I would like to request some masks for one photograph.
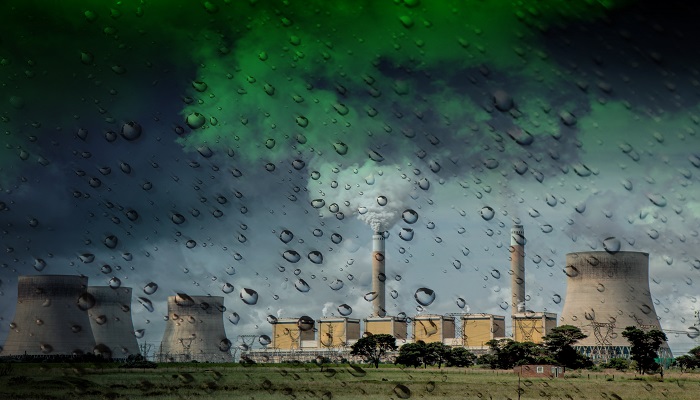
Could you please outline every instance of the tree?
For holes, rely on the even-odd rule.
[[[398,356],[395,361],[396,364],[400,364],[409,367],[411,366],[416,368],[422,365],[426,365],[425,361],[427,349],[427,345],[422,341],[420,340],[414,343],[407,343],[400,347]]]
[[[441,368],[442,364],[447,362],[449,354],[451,350],[450,347],[440,342],[435,342],[427,344],[426,361],[427,364],[432,365],[438,364],[438,368]]]
[[[448,366],[464,367],[468,367],[474,364],[476,357],[474,354],[465,348],[461,347],[452,348],[448,356],[447,362]]]
[[[550,364],[555,362],[548,354],[545,348],[532,342],[517,342],[511,339],[501,339],[499,340],[493,339],[485,343],[490,347],[491,352],[495,357],[489,359],[489,364],[492,369],[510,369],[517,365],[540,363],[545,363]]]
[[[680,367],[682,373],[695,368],[698,366],[698,361],[696,357],[692,355],[683,355],[675,358],[674,363]]]
[[[592,361],[587,357],[575,350],[573,346],[576,342],[587,337],[587,335],[583,334],[579,328],[571,325],[564,325],[553,328],[550,333],[543,337],[543,343],[549,354],[557,363],[571,369],[585,368],[592,365]]]
[[[619,371],[625,371],[629,368],[630,364],[629,360],[628,360],[624,358],[611,358],[608,362],[602,365],[603,368],[613,368]]]
[[[395,336],[388,334],[379,334],[375,335],[369,334],[359,339],[355,344],[351,345],[351,355],[354,355],[364,357],[367,361],[372,362],[377,369],[379,364],[388,351],[393,351],[397,349]]]
[[[631,344],[631,359],[637,362],[637,369],[640,374],[644,374],[648,372],[654,372],[658,370],[660,366],[656,363],[655,359],[661,344],[667,340],[666,336],[662,331],[655,329],[651,329],[647,333],[638,328],[633,326],[627,326],[621,335]]]

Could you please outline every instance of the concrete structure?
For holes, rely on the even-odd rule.
[[[462,340],[463,346],[468,348],[477,347],[485,347],[487,342],[491,340],[505,337],[505,316],[489,314],[466,314],[461,317],[462,321]]]
[[[286,350],[298,350],[304,348],[315,348],[317,344],[315,338],[315,321],[309,317],[303,317],[299,318],[279,318],[273,325],[273,331],[271,347],[275,349]]]
[[[394,336],[397,340],[397,345],[403,344],[398,340],[405,341],[407,338],[407,324],[406,320],[391,316],[387,316],[385,317],[370,317],[365,319],[364,322],[365,327],[363,332],[371,334],[389,334]]]
[[[618,252],[613,254],[603,251],[570,253],[566,255],[566,266],[564,270],[567,276],[567,289],[565,303],[560,321],[562,325],[572,325],[581,329],[588,337],[576,343],[580,350],[595,360],[606,360],[612,357],[628,357],[630,345],[620,333],[628,326],[633,326],[643,329],[661,329],[650,293],[648,273],[649,254],[641,252]],[[661,352],[663,357],[670,357],[668,346],[664,344]]]
[[[385,271],[385,237],[380,233],[376,231],[373,236],[372,249],[372,290],[376,295],[372,301],[373,311],[373,316],[383,317],[386,315],[385,300],[385,282],[386,278]]]
[[[131,313],[131,307],[132,289],[127,287],[112,288],[108,286],[91,286],[86,290],[95,300],[95,306],[87,310],[92,330],[96,344],[95,353],[100,354],[107,358],[124,359],[130,355],[139,353],[139,347],[135,336]]]
[[[319,326],[318,347],[329,349],[350,346],[356,342],[360,338],[361,332],[359,319],[343,318],[321,318],[318,322]]]
[[[226,338],[223,322],[224,300],[221,296],[189,296],[185,294],[178,294],[168,297],[168,318],[160,349],[159,361],[190,361],[194,360],[202,362],[232,362],[233,358],[230,352],[232,342]]]
[[[0,356],[67,356],[91,353],[95,346],[91,325],[86,311],[95,305],[94,298],[86,292],[89,278],[82,276],[56,275],[40,275],[36,276],[18,276],[18,296],[15,314],[8,337],[1,352]]]
[[[520,342],[533,342],[538,344],[543,342],[542,338],[557,326],[557,316],[555,313],[527,311],[523,313],[516,313],[512,315],[513,340]]]
[[[525,311],[525,272],[524,268],[525,244],[526,242],[524,234],[524,229],[522,225],[514,225],[511,230],[511,244],[509,248],[511,261],[511,290],[512,294],[511,305],[512,314]]]
[[[438,315],[418,315],[413,318],[412,328],[414,342],[421,340],[426,343],[439,342],[452,345],[455,337],[455,321],[454,317]]]

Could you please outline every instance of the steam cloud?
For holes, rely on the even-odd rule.
[[[402,172],[402,168],[397,165],[380,168],[371,160],[361,166],[355,164],[324,180],[323,172],[320,180],[309,180],[309,191],[312,201],[319,199],[325,200],[325,208],[331,211],[332,215],[340,213],[345,216],[356,215],[358,219],[370,226],[374,232],[382,232],[388,230],[396,223],[408,206],[409,196],[416,197],[413,180]],[[323,171],[332,170],[331,166],[327,164],[318,170]],[[337,204],[338,212],[333,211]]]

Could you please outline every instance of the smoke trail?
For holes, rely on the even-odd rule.
[[[406,175],[398,165],[389,166],[385,168],[378,168],[373,161],[367,161],[363,166],[355,164],[334,174],[338,170],[329,164],[325,164],[319,168],[322,176],[317,180],[309,180],[308,187],[312,203],[316,205],[322,204],[332,214],[322,216],[334,216],[342,218],[349,215],[354,215],[372,228],[374,232],[382,232],[388,230],[396,223],[408,206],[408,199],[415,190],[413,180]]]
[[[328,311],[333,305],[333,303],[331,302],[325,302],[322,309],[322,315],[323,317],[327,317]]]

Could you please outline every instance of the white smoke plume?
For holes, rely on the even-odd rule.
[[[336,173],[332,165],[326,164],[319,168],[321,175],[317,180],[310,180],[308,186],[310,198],[313,204],[321,204],[318,200],[322,200],[326,203],[320,209],[323,215],[329,217],[341,213],[346,217],[353,215],[371,227],[374,232],[383,232],[391,228],[398,220],[404,211],[409,207],[407,203],[412,192],[416,190],[417,180],[413,180],[399,165],[393,165],[380,167],[374,162],[369,160],[363,165],[354,164]]]
[[[333,303],[331,302],[325,302],[322,309],[322,316],[326,318],[329,310],[333,305]]]
[[[278,318],[281,318],[282,316],[283,309],[278,309],[276,313]]]

